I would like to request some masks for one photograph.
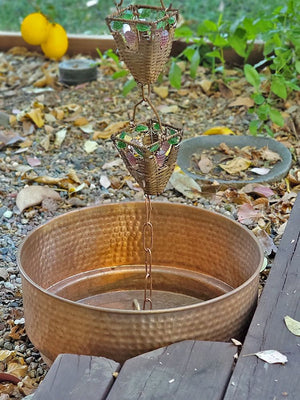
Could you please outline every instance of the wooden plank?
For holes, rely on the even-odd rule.
[[[68,34],[69,45],[67,53],[71,56],[80,54],[87,55],[97,58],[99,57],[96,50],[98,47],[101,52],[104,52],[110,48],[115,49],[115,43],[111,35],[84,35]],[[40,46],[32,46],[25,42],[19,32],[5,32],[1,31],[0,34],[0,51],[7,51],[13,47],[18,46],[27,48],[31,51],[42,53]]]
[[[114,49],[115,51],[116,46],[112,36],[110,35],[91,35],[69,34],[68,33],[69,45],[67,53],[70,56],[81,54],[96,58],[98,58],[97,47],[102,53],[109,49]],[[31,51],[42,53],[40,46],[33,46],[26,43],[19,32],[0,31],[0,51],[7,51],[13,47],[18,46],[27,48]],[[243,66],[243,58],[237,55],[237,53],[231,48],[224,49],[224,57],[228,65],[235,66]],[[263,44],[259,42],[254,44],[254,48],[247,61],[252,64],[255,64],[263,59]],[[187,46],[187,42],[180,40],[174,40],[173,42],[171,56],[178,56]]]
[[[62,354],[58,356],[48,372],[45,379],[40,385],[34,395],[32,400],[100,400],[105,399],[107,394],[111,387],[115,379],[112,374],[120,369],[120,364],[108,359],[102,357],[86,356],[82,356],[71,354]]]
[[[300,322],[300,231],[300,196],[298,195],[272,267],[265,287],[245,340],[244,346],[229,384],[224,400],[259,400],[300,399],[300,338],[289,332],[284,323],[284,317],[288,315]],[[260,351],[270,349],[277,350],[287,356],[288,362],[284,365],[264,363],[255,356],[245,356]]]
[[[188,340],[146,353],[126,361],[119,374],[106,400],[152,400],[159,399],[170,400],[174,399],[179,400],[217,400],[221,400],[231,375],[236,347],[229,343],[209,342],[204,342]]]

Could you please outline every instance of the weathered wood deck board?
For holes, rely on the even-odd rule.
[[[33,397],[33,400],[100,400],[105,399],[107,394],[111,387],[114,381],[113,373],[119,370],[120,364],[108,359],[99,357],[72,355],[74,354],[61,354],[56,359],[54,363],[51,367],[45,379],[40,385]]]
[[[218,400],[222,399],[232,372],[236,347],[229,343],[209,342],[203,342],[190,340],[174,344],[139,356],[126,361],[119,374],[106,400],[170,400],[174,399],[179,400],[203,400]]]
[[[233,374],[224,400],[258,400],[300,399],[300,338],[289,332],[284,323],[284,317],[287,315],[299,321],[300,315],[300,196],[298,195],[272,267],[266,284],[246,337],[243,349]],[[278,350],[289,358],[286,365],[273,365],[265,363],[254,356],[244,357],[245,355],[268,349]]]

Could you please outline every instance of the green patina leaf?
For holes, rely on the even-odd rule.
[[[169,131],[171,135],[177,134],[175,133],[177,132],[173,129],[170,129],[170,131]]]
[[[160,143],[156,143],[152,146],[151,146],[149,150],[150,152],[154,152],[158,150],[160,146]]]
[[[144,156],[143,152],[139,149],[140,148],[134,147],[134,149],[136,152],[138,154],[143,157]]]
[[[159,123],[155,123],[153,126],[153,129],[158,130],[160,130],[160,126]]]
[[[118,148],[122,149],[126,148],[127,145],[125,145],[127,144],[121,141],[118,141],[117,146]]]
[[[157,23],[157,29],[164,29],[166,26],[166,21],[161,21]]]
[[[121,30],[123,27],[123,23],[119,21],[113,21],[111,25],[112,30],[117,31]]]
[[[148,131],[148,127],[144,125],[137,125],[135,129],[135,131],[139,132],[143,132]]]
[[[157,17],[159,19],[164,18],[166,16],[166,12],[162,10],[160,10],[159,12],[158,10]]]
[[[141,32],[145,32],[149,30],[150,30],[150,26],[148,25],[139,23],[139,24],[136,25],[137,30]]]
[[[176,18],[173,16],[169,18],[168,21],[169,24],[172,25],[176,22]]]
[[[120,139],[124,139],[126,135],[126,132],[123,131],[120,135]]]
[[[176,136],[178,137],[173,137],[168,140],[168,144],[169,143],[173,145],[175,145],[179,143],[180,141],[180,137]]]
[[[141,18],[149,18],[151,15],[151,9],[143,8],[139,9],[138,11]]]
[[[126,10],[122,13],[121,18],[128,20],[132,20],[134,16],[133,17],[133,12],[130,10]]]

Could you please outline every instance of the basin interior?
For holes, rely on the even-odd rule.
[[[77,274],[62,280],[49,287],[48,291],[59,296],[82,304],[86,304],[97,307],[101,307],[117,309],[137,310],[142,309],[144,298],[145,270],[142,265],[133,265],[131,266],[122,266],[106,268],[101,268]],[[197,272],[177,268],[162,266],[152,266],[153,287],[152,296],[152,309],[157,310],[184,306],[197,303],[208,300],[226,293],[233,289],[231,286],[220,280],[211,276]]]

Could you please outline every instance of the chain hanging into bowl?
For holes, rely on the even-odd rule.
[[[178,9],[166,8],[161,0],[161,7],[141,5],[131,5],[125,8],[121,8],[123,0],[115,2],[117,10],[115,14],[106,18],[107,24],[115,40],[120,56],[141,88],[141,100],[134,106],[132,119],[128,130],[121,131],[111,137],[113,142],[125,164],[128,170],[143,190],[145,195],[146,219],[143,229],[143,240],[145,255],[145,283],[143,309],[148,305],[152,310],[152,282],[151,269],[152,263],[153,229],[151,221],[151,195],[158,195],[163,192],[175,167],[178,152],[183,133],[182,129],[162,123],[157,111],[150,99],[151,93],[151,83],[156,81],[169,57],[178,16]],[[148,103],[156,118],[139,123],[136,122],[136,112],[138,105]],[[148,93],[146,97],[144,88],[146,84],[148,88]]]

